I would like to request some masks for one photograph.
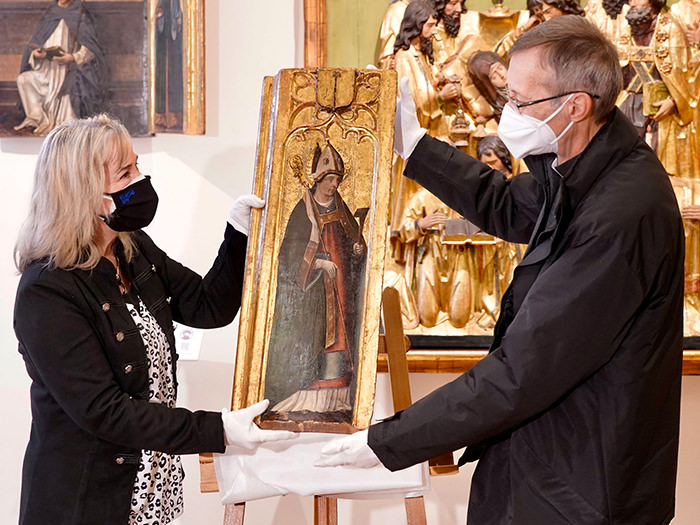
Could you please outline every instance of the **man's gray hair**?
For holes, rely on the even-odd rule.
[[[552,71],[557,92],[566,92],[578,90],[597,95],[599,99],[594,99],[593,117],[597,123],[604,122],[614,109],[616,100],[622,88],[622,75],[615,46],[605,37],[603,33],[583,17],[572,15],[567,15],[554,18],[528,31],[515,42],[510,52],[511,57],[522,51],[538,47],[542,48],[541,58],[543,67]]]

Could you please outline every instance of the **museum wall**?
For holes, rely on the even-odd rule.
[[[157,217],[147,231],[174,259],[205,273],[214,257],[224,229],[225,218],[234,197],[251,189],[256,144],[260,90],[263,76],[301,64],[303,47],[302,0],[276,0],[270,3],[245,0],[206,0],[207,132],[205,136],[160,135],[133,141],[142,171],[153,175],[153,182],[161,199]],[[18,279],[11,260],[15,235],[26,213],[31,189],[33,168],[41,139],[0,139],[0,173],[2,193],[0,216],[0,406],[2,465],[0,469],[0,522],[15,523],[18,515],[22,456],[30,430],[29,381],[17,350],[12,325],[12,308]],[[231,394],[237,320],[229,327],[205,332],[199,360],[182,362],[179,369],[181,387],[179,404],[189,408],[220,409],[228,405]],[[700,481],[700,377],[685,377],[683,383],[681,448],[675,525],[697,524],[700,507],[697,491]],[[429,523],[444,525],[465,524],[468,489],[472,468],[466,466],[458,475],[432,479],[433,490],[426,498]],[[245,523],[260,525],[278,523],[290,525],[313,523],[312,497],[290,496],[249,503]],[[200,494],[197,456],[185,457],[185,515],[175,523],[179,525],[221,524],[223,511],[216,494]],[[375,524],[400,523],[405,519],[402,500],[339,502],[339,523]],[[456,376],[444,374],[418,374],[410,378],[415,399]],[[376,417],[387,416],[391,406],[386,375],[379,374]]]

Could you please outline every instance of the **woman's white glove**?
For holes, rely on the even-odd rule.
[[[321,456],[314,464],[319,467],[338,466],[342,465],[359,468],[371,468],[381,464],[379,460],[368,444],[368,430],[365,429],[345,437],[334,440],[326,444],[321,450]]]
[[[225,409],[222,412],[222,418],[225,434],[226,444],[239,447],[248,450],[254,450],[259,445],[264,442],[286,440],[297,437],[297,433],[287,431],[269,430],[260,429],[253,421],[253,419],[264,412],[269,404],[269,400],[265,399],[244,409],[233,411],[229,411]]]
[[[397,102],[394,138],[394,150],[399,156],[405,160],[410,156],[420,140],[427,133],[427,129],[421,128],[417,118],[417,112],[415,102],[411,93],[408,77],[401,77],[399,84],[400,97]]]
[[[265,205],[265,201],[252,194],[247,194],[238,197],[234,202],[232,207],[229,212],[227,220],[235,229],[245,235],[249,235],[249,227],[252,208],[260,208]]]

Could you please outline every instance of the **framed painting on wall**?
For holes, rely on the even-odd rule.
[[[45,136],[56,124],[75,118],[107,112],[121,120],[133,136],[149,135],[156,131],[204,133],[203,0],[120,0],[86,1],[77,0],[21,1],[0,0],[0,136],[13,137]],[[156,109],[162,109],[162,118],[157,118]],[[156,121],[164,123],[161,127],[156,126]],[[170,41],[161,37],[167,33]]]

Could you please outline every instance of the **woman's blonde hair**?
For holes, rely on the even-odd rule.
[[[45,139],[40,150],[35,171],[29,214],[20,230],[14,251],[15,264],[20,274],[34,261],[46,258],[48,267],[67,269],[93,269],[104,255],[97,241],[99,218],[96,211],[104,206],[103,196],[107,174],[107,164],[116,154],[122,162],[131,152],[131,139],[129,133],[121,123],[107,115],[102,114],[89,118],[70,121],[54,128]],[[129,233],[119,233],[118,238],[122,244],[127,261],[133,257],[134,246]]]

